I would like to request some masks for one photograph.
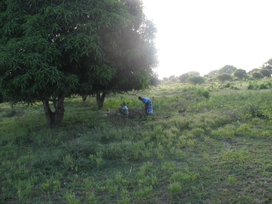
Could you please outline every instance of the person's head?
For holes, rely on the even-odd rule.
[[[137,98],[140,100],[142,100],[142,97],[140,96]]]

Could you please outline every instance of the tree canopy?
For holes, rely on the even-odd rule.
[[[253,78],[256,79],[260,79],[264,77],[262,73],[260,72],[253,72],[252,75]]]
[[[271,71],[269,69],[265,68],[263,69],[262,70],[261,68],[260,73],[262,73],[263,76],[267,77],[271,77]]]
[[[14,0],[0,2],[0,89],[4,101],[32,103],[39,101],[43,102],[45,112],[48,125],[53,126],[62,120],[64,113],[63,102],[65,97],[75,94],[97,94],[115,91],[126,91],[134,89],[141,89],[148,86],[153,75],[153,67],[156,63],[156,52],[153,40],[156,30],[152,22],[144,16],[141,0],[81,0],[77,1],[71,0],[66,1],[56,0],[41,0],[31,1]],[[49,101],[53,101],[55,112],[51,111]]]
[[[218,70],[213,70],[209,72],[206,76],[209,78],[215,77],[217,74]]]
[[[263,64],[263,67],[270,70],[271,72],[272,70],[272,59],[269,59],[268,61]]]
[[[188,79],[190,75],[187,73],[185,73],[183,74],[178,77],[180,82],[185,83],[187,79]]]
[[[200,76],[194,75],[193,75],[189,77],[186,81],[195,85],[198,84],[203,84],[205,82],[205,78]]]
[[[222,83],[226,81],[231,81],[232,79],[231,75],[226,73],[222,73],[224,74],[219,74],[216,76],[218,80],[219,79]]]
[[[229,75],[233,74],[234,71],[238,69],[237,68],[231,65],[225,65],[225,66],[218,70],[217,74],[229,74]]]
[[[238,79],[247,78],[248,77],[247,72],[245,70],[241,69],[236,69],[238,70],[235,70],[233,74],[234,76],[240,78]]]

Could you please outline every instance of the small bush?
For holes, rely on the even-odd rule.
[[[204,89],[198,89],[197,91],[197,95],[205,97],[207,99],[211,98],[210,97],[210,92],[208,90]]]
[[[255,82],[254,83],[250,82],[248,86],[249,91],[250,90],[254,90],[259,89],[259,85]]]
[[[223,85],[224,88],[230,88],[231,84],[229,81],[228,83],[224,84]]]
[[[263,83],[259,85],[259,88],[262,89],[267,89],[271,88],[271,83],[269,82],[265,83]]]
[[[168,189],[172,195],[177,194],[182,192],[182,188],[180,184],[181,183],[176,182],[171,184],[170,184],[168,188]]]

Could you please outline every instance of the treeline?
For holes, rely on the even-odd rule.
[[[196,71],[191,71],[178,76],[173,75],[169,77],[165,77],[161,80],[158,80],[158,83],[162,84],[175,83],[183,83],[198,84],[202,84],[208,82],[218,81],[222,83],[229,81],[249,80],[260,79],[267,77],[271,77],[272,71],[272,59],[271,59],[266,62],[259,68],[255,68],[247,72],[246,70],[235,67],[231,65],[226,65],[223,67],[217,70],[213,70],[211,71],[207,74],[203,76],[200,76],[200,73]]]

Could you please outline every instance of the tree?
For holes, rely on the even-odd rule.
[[[180,82],[185,83],[187,79],[191,76],[200,76],[200,73],[196,71],[191,71],[186,73],[185,73],[179,76],[178,79]]]
[[[183,74],[178,77],[180,82],[185,83],[188,78],[189,78],[189,74],[187,73],[185,73]]]
[[[255,72],[259,72],[261,70],[259,68],[255,68],[247,72],[248,75],[251,75]]]
[[[34,103],[42,100],[47,123],[51,127],[59,123],[63,118],[65,110],[63,104],[65,98],[75,94],[85,95],[90,94],[95,94],[99,105],[103,102],[107,92],[114,91],[127,91],[133,89],[140,89],[148,86],[153,72],[152,66],[156,64],[155,48],[153,40],[156,30],[153,24],[144,17],[142,10],[142,4],[140,0],[85,0],[75,1],[71,0],[65,1],[58,0],[52,1],[32,0],[18,1],[0,1],[0,89],[4,100],[14,103],[22,102],[27,103]],[[49,102],[52,102],[55,110],[51,110]]]
[[[233,76],[234,76],[240,79],[245,78],[249,77],[248,76],[245,70],[241,69],[236,69],[238,70],[234,71]]]
[[[154,73],[151,77],[151,78],[150,82],[152,86],[159,86],[157,85],[161,84],[161,80],[158,78],[158,74],[156,73]]]
[[[263,68],[265,69],[261,69],[260,72],[261,74],[262,72],[262,75],[267,77],[271,77],[271,71],[269,69]]]
[[[198,84],[202,84],[206,81],[205,80],[203,77],[194,75],[192,76],[190,76],[187,80],[188,83],[191,83],[195,85]]]
[[[217,75],[217,77],[222,83],[226,81],[231,81],[232,79],[231,75],[229,74],[224,73],[222,74]]]
[[[252,72],[252,77],[255,79],[260,79],[264,77],[262,73],[260,72],[254,72],[253,74]]]
[[[269,59],[268,61],[263,64],[263,68],[265,68],[271,71],[272,71],[272,59]]]
[[[174,75],[172,75],[169,77],[169,81],[172,83],[176,83],[178,81],[178,77]]]
[[[225,65],[225,66],[218,70],[217,74],[227,74],[232,75],[235,70],[237,70],[237,68],[231,65]]]
[[[209,78],[215,77],[217,75],[218,71],[219,70],[213,70],[209,72],[206,76]]]
[[[189,71],[191,72],[187,72],[189,76],[200,76],[200,73],[196,71]]]
[[[122,29],[121,30],[122,34],[110,38],[113,43],[107,43],[104,48],[111,58],[111,62],[115,65],[115,73],[113,77],[105,82],[91,76],[89,80],[93,83],[93,92],[97,95],[98,108],[102,108],[104,100],[103,96],[110,92],[121,92],[133,90],[139,90],[148,87],[152,82],[154,74],[152,69],[157,63],[156,54],[156,50],[154,45],[154,41],[156,30],[152,22],[144,18],[141,1],[139,0],[127,0],[125,4],[129,7],[129,11],[132,15],[132,20],[130,24]],[[111,48],[111,46],[114,42],[118,46]]]

